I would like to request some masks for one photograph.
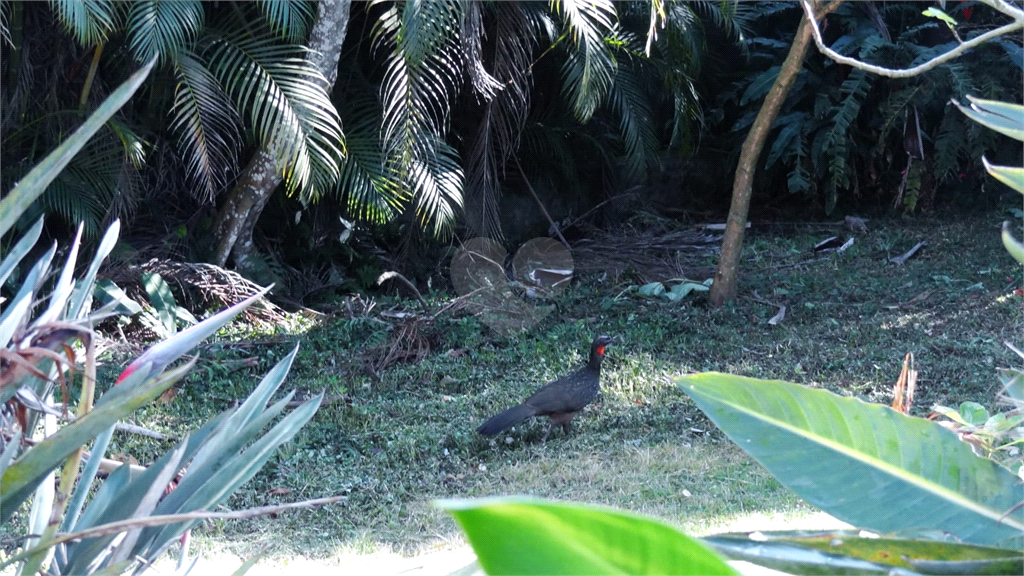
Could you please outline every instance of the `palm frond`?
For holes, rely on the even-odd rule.
[[[673,1],[666,6],[666,16],[664,29],[653,44],[652,61],[658,64],[666,88],[673,104],[673,116],[669,146],[673,148],[692,148],[698,138],[703,120],[703,112],[698,93],[698,80],[706,49],[706,39],[701,19],[693,12],[692,3]]]
[[[115,4],[110,0],[50,0],[50,5],[67,31],[83,46],[91,46],[105,42],[116,26],[117,14]]]
[[[305,57],[305,49],[299,46],[278,44],[267,34],[252,34],[230,33],[216,40],[205,55],[213,73],[250,123],[259,142],[276,157],[279,170],[289,191],[302,193],[306,198],[316,198],[332,188],[339,176],[338,166],[343,155],[342,133],[337,112],[324,90],[326,83],[323,77]]]
[[[461,23],[461,35],[463,42],[466,69],[473,89],[489,102],[501,88],[501,83],[486,70],[483,53],[483,39],[485,35],[483,16],[483,3],[471,2],[466,4]]]
[[[764,18],[771,14],[785,10],[799,8],[791,2],[760,2],[755,6],[742,2],[722,2],[700,1],[692,3],[695,10],[701,12],[712,20],[717,27],[723,29],[731,37],[735,39],[742,39],[750,36],[752,23],[755,18]]]
[[[146,62],[158,55],[162,62],[171,55],[182,50],[197,36],[204,25],[204,8],[199,0],[137,0],[129,4],[126,32],[129,46],[137,61]]]
[[[436,152],[433,157],[414,160],[409,178],[416,192],[416,214],[423,228],[430,226],[435,236],[441,236],[449,232],[456,219],[456,211],[462,207],[462,195],[464,176],[456,151],[443,141],[437,140],[431,146]]]
[[[106,126],[121,143],[124,155],[125,162],[135,169],[140,169],[145,164],[146,158],[145,143],[143,139],[131,126],[117,118],[113,118],[107,122]]]
[[[86,237],[95,238],[99,233],[101,226],[118,194],[118,187],[122,182],[122,171],[125,164],[122,147],[116,138],[106,134],[93,139],[87,147],[77,154],[51,183],[38,201],[43,210],[58,214],[68,226],[74,226],[82,222]]]
[[[256,3],[270,26],[277,35],[284,40],[293,43],[301,43],[305,41],[315,18],[315,3],[304,0],[258,0]]]
[[[627,59],[619,62],[609,96],[610,105],[620,118],[620,129],[625,147],[625,158],[628,175],[636,181],[642,181],[646,178],[648,166],[655,162],[659,143],[653,124],[654,116],[650,99],[641,83],[640,75],[634,68],[640,64],[635,59]]]
[[[605,97],[613,82],[616,63],[604,41],[605,36],[611,33],[616,15],[614,4],[609,0],[564,0],[553,4],[564,20],[570,42],[568,57],[563,66],[563,91],[569,98],[576,118],[581,122],[587,122],[591,117]]]
[[[241,120],[237,110],[213,74],[198,57],[187,51],[181,51],[174,56],[173,69],[177,81],[171,113],[172,117],[170,131],[175,135],[178,149],[187,164],[187,177],[197,185],[190,188],[199,200],[212,200],[218,192],[227,186],[227,176],[234,170],[241,138]]]
[[[14,46],[10,31],[9,20],[10,3],[5,0],[0,2],[0,40],[12,48]]]
[[[457,161],[449,165],[457,155],[443,140],[448,128],[451,104],[457,92],[461,77],[457,35],[461,12],[458,5],[447,2],[408,2],[401,7],[391,6],[376,23],[373,32],[375,45],[388,48],[384,60],[384,74],[381,84],[381,98],[383,105],[382,139],[386,156],[392,158],[403,182],[417,202],[416,211],[422,221],[433,221],[432,228],[436,234],[449,230],[455,214],[453,204],[461,206],[462,172]]]
[[[416,68],[437,54],[450,40],[458,27],[462,17],[463,4],[453,0],[407,2],[402,8],[400,18],[400,36],[398,40],[403,56],[411,68]]]
[[[362,90],[346,99],[346,105],[343,111],[347,154],[342,164],[338,186],[350,214],[358,218],[379,224],[391,221],[409,198],[403,191],[401,177],[394,160],[386,155],[379,136],[382,117],[378,102],[370,90]]]
[[[467,224],[474,233],[496,238],[501,238],[499,206],[501,191],[501,177],[506,162],[517,146],[530,106],[530,61],[534,35],[530,33],[532,23],[522,6],[517,3],[499,3],[494,6],[496,33],[493,63],[493,76],[500,89],[485,105],[483,114],[466,159],[466,204]]]

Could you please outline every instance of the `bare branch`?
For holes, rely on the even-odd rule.
[[[159,515],[123,520],[100,525],[82,531],[62,534],[39,545],[7,559],[0,567],[7,566],[24,558],[38,549],[51,547],[64,542],[121,533],[131,529],[172,524],[196,520],[215,519],[231,520],[238,519],[246,519],[269,514],[282,512],[294,509],[307,508],[333,503],[345,499],[345,495],[328,497],[278,505],[274,505],[228,512],[219,512],[197,511],[186,513]]]
[[[922,64],[906,69],[893,69],[869,64],[853,58],[841,55],[825,45],[817,21],[814,16],[815,11],[811,0],[801,0],[801,5],[811,25],[813,37],[819,51],[838,63],[847,65],[882,76],[893,78],[907,78],[919,75],[959,56],[965,52],[989,40],[1024,28],[1024,11],[1016,8],[1002,0],[978,0],[1014,19],[1011,23],[990,31],[960,44],[951,50]]]
[[[560,229],[557,224],[552,218],[534,190],[520,164],[517,157],[513,156],[524,183],[539,207],[544,216],[546,217],[549,223],[565,247],[571,252],[571,247],[570,245],[562,234]]]
[[[426,313],[430,313],[430,307],[414,284],[402,275],[396,271],[388,271],[379,276],[376,283],[380,285],[384,282],[391,279],[396,279],[398,280],[412,290]]]

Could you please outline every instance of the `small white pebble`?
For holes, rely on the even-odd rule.
[[[486,472],[487,470],[487,468],[485,464],[480,464],[478,468],[479,471],[482,472]]]
[[[687,489],[683,489],[682,493],[684,497],[686,497],[688,498],[692,496],[691,492],[688,490]]]
[[[513,438],[510,436],[506,436],[504,441],[507,445],[511,445],[513,442]]]
[[[446,447],[443,452],[444,456],[449,456],[450,453],[448,449]]]

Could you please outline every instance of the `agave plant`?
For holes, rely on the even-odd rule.
[[[322,397],[315,397],[278,420],[293,395],[268,405],[287,373],[298,347],[272,370],[242,405],[222,413],[188,436],[151,466],[137,473],[128,465],[118,466],[97,488],[97,476],[116,422],[160,395],[189,371],[196,359],[172,367],[173,363],[263,295],[265,290],[155,345],[129,364],[114,385],[96,399],[96,361],[91,326],[114,309],[116,302],[92,311],[92,298],[98,269],[117,241],[119,224],[116,220],[108,229],[83,277],[74,278],[82,231],[81,226],[55,282],[48,281],[56,244],[32,263],[24,262],[42,232],[42,218],[16,241],[0,262],[0,285],[15,277],[19,282],[0,317],[0,400],[5,408],[0,417],[0,522],[5,523],[30,500],[26,530],[31,536],[21,541],[21,549],[0,563],[0,570],[16,564],[18,574],[35,574],[43,570],[58,574],[121,573],[131,569],[141,571],[203,517],[202,512],[220,504],[260,469],[277,447],[291,439],[316,412]],[[129,99],[153,67],[151,62],[108,98],[82,127],[19,183],[0,204],[0,233],[5,232],[113,113]],[[76,414],[65,426],[58,426],[74,396],[78,397]],[[54,405],[55,388],[61,386],[63,406]]]

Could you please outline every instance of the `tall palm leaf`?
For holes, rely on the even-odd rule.
[[[409,198],[403,189],[395,159],[388,156],[383,148],[380,136],[382,117],[380,105],[369,85],[361,75],[354,75],[349,84],[355,84],[360,87],[347,92],[345,98],[346,105],[341,111],[345,130],[347,155],[342,164],[338,187],[344,197],[350,214],[373,223],[383,223],[391,220]]]
[[[134,195],[133,189],[139,183],[128,175],[133,172],[130,162],[125,156],[123,144],[111,133],[97,135],[86,148],[76,155],[46,189],[28,217],[33,218],[38,213],[55,212],[67,222],[79,222],[83,224],[85,234],[89,237],[97,237],[104,221],[116,214],[115,207]]]
[[[574,114],[580,122],[587,122],[605,97],[613,82],[616,63],[606,48],[604,38],[611,33],[616,18],[615,5],[609,0],[565,0],[552,3],[557,13],[562,16],[570,44],[568,56],[563,67],[563,91],[571,102]]]
[[[613,82],[609,89],[608,100],[612,109],[619,119],[620,132],[623,140],[628,176],[637,181],[641,181],[646,178],[648,167],[655,162],[660,144],[654,128],[654,114],[652,104],[652,91],[646,84],[646,80],[655,77],[653,66],[645,65],[642,52],[644,44],[631,34],[619,31],[610,41],[615,48],[615,54],[619,55]]]
[[[257,0],[256,4],[275,33],[287,42],[298,43],[304,42],[308,34],[315,15],[315,3],[304,0]]]
[[[481,46],[485,32],[483,22],[483,4],[471,3],[466,7],[466,16],[463,20],[463,34],[471,83],[476,92],[487,101],[466,159],[466,201],[467,224],[473,232],[495,238],[502,237],[498,210],[501,177],[508,157],[517,147],[530,108],[531,54],[539,34],[523,3],[500,2],[493,5],[495,33],[492,72],[487,71]]]
[[[115,29],[117,24],[117,8],[112,0],[51,0],[50,4],[61,22],[69,33],[83,46],[92,46],[105,42]]]
[[[457,92],[461,76],[458,34],[462,6],[453,2],[409,2],[387,8],[374,27],[373,35],[376,46],[387,48],[381,91],[383,106],[382,137],[386,153],[395,159],[402,182],[416,199],[417,217],[437,235],[450,230],[454,222],[455,210],[462,205],[463,174],[456,152],[443,141],[448,127],[451,103]]]
[[[290,191],[300,191],[305,198],[316,198],[332,188],[339,176],[338,166],[343,153],[342,135],[336,110],[323,89],[325,79],[306,58],[302,46],[277,44],[270,34],[227,33],[214,41],[204,55],[210,63],[214,75],[225,86],[225,90],[252,125],[257,139],[276,156],[284,182]]]
[[[172,118],[170,129],[176,137],[179,153],[185,158],[189,178],[199,185],[191,188],[200,199],[212,200],[218,192],[227,186],[226,177],[235,166],[239,150],[241,120],[234,105],[210,70],[191,52],[182,49],[173,56],[173,71],[177,82],[171,114]]]

